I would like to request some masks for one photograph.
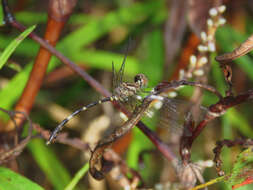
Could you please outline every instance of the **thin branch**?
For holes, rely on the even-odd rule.
[[[15,126],[17,127],[16,124],[14,117],[18,116],[17,115],[17,114],[21,114],[25,117],[28,122],[29,125],[28,134],[26,138],[19,142],[15,142],[13,148],[6,150],[2,152],[1,151],[0,158],[0,164],[4,163],[15,158],[22,153],[23,150],[26,146],[32,137],[32,123],[30,119],[26,113],[18,111],[8,111],[2,108],[0,108],[0,110],[4,112],[9,115]]]
[[[199,136],[202,131],[207,125],[208,123],[214,119],[223,115],[227,110],[228,109],[245,102],[253,99],[253,90],[247,92],[234,97],[235,96],[228,96],[223,98],[215,104],[214,104],[209,107],[205,117],[194,129],[191,136],[187,134],[183,134],[182,138],[180,144],[181,142],[180,152],[183,153],[182,158],[185,162],[189,162],[190,160],[191,151],[191,147],[195,139]]]
[[[155,88],[155,90],[159,93],[161,93],[169,90],[170,89],[174,89],[181,86],[193,86],[205,89],[205,90],[209,91],[214,94],[220,99],[222,99],[222,95],[213,87],[209,85],[203,84],[199,82],[194,82],[183,80],[181,80],[179,81],[163,82],[158,84]]]
[[[247,147],[245,146],[248,146],[253,145],[253,140],[251,139],[245,139],[227,140],[226,139],[221,141],[216,142],[216,146],[213,150],[213,151],[215,155],[214,159],[215,165],[216,170],[219,176],[221,176],[225,175],[225,174],[221,167],[222,167],[222,161],[220,157],[221,152],[223,147],[226,146],[229,148],[238,145]]]
[[[68,138],[68,137],[67,133],[61,133],[56,137],[55,141],[59,143],[71,146],[79,150],[84,151],[90,150],[89,145],[78,138]],[[50,131],[44,129],[38,124],[33,124],[33,126],[34,130],[38,132],[40,135],[40,137],[45,138],[43,139],[48,140],[50,136]]]

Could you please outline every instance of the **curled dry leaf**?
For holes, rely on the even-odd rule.
[[[216,60],[217,61],[223,63],[230,62],[237,58],[238,58],[246,54],[252,50],[253,48],[253,35],[250,36],[250,37],[237,48],[231,52],[230,53],[226,53],[222,55],[220,55],[215,58]]]

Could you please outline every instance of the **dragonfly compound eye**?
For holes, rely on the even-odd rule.
[[[148,83],[148,81],[147,77],[143,74],[137,74],[134,78],[134,82],[138,84],[139,84],[140,87],[146,87]]]

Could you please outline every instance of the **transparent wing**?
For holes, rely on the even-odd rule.
[[[123,77],[124,73],[125,65],[127,54],[125,54],[123,61],[123,62],[120,69],[118,73],[118,81],[120,85],[123,81]]]
[[[162,100],[155,100],[151,108],[146,112],[146,116],[151,117],[151,120],[156,120],[156,127],[165,129],[167,131],[171,134],[174,135],[172,134],[182,135],[183,131],[185,130],[188,135],[191,135],[191,131],[184,128],[184,125],[186,121],[189,116],[192,117],[194,122],[197,123],[205,117],[203,116],[207,113],[207,108],[200,106],[196,107],[192,102],[179,99],[169,98],[162,98]]]
[[[129,41],[127,45],[126,52],[124,56],[124,58],[120,69],[118,73],[119,84],[121,84],[123,82],[123,78],[125,66],[126,59],[128,55],[129,48],[130,42],[130,38]]]
[[[126,56],[128,55],[125,55],[124,59],[119,71],[117,73],[114,66],[114,65],[113,61],[112,63],[113,79],[113,89],[117,88],[123,81],[124,70],[125,68]]]
[[[114,66],[114,64],[112,61],[112,68],[113,76],[112,85],[113,89],[117,88],[118,86],[118,78],[117,73]]]

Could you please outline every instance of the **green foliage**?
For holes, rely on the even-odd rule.
[[[103,68],[107,69],[111,71],[111,66],[112,60],[115,64],[115,68],[118,69],[119,68],[124,56],[120,54],[121,60],[117,61],[115,54],[107,53],[107,56],[99,56],[104,52],[98,51],[93,52],[82,49],[86,46],[101,38],[115,29],[119,27],[123,27],[127,30],[130,30],[135,27],[144,22],[151,17],[158,11],[162,9],[164,2],[159,0],[160,1],[148,1],[144,3],[135,3],[129,7],[120,9],[109,13],[102,18],[88,23],[67,35],[57,46],[61,52],[72,60],[76,62],[82,62],[91,63],[90,66],[97,68]],[[126,66],[126,74],[132,70],[131,74],[141,72],[141,65],[137,66],[136,62],[131,62],[131,59],[128,59]],[[54,65],[57,61],[55,58],[49,64]],[[139,69],[134,69],[137,67]]]
[[[23,32],[8,45],[5,49],[0,56],[0,69],[2,68],[7,61],[11,55],[15,50],[18,45],[34,30],[36,26],[34,25],[27,29]]]
[[[248,148],[239,154],[237,159],[233,167],[232,171],[228,174],[224,176],[213,179],[203,184],[199,185],[192,189],[190,190],[196,190],[201,189],[208,186],[221,182],[225,182],[229,190],[233,186],[242,184],[248,177],[252,177],[253,163],[253,152],[252,148]],[[246,186],[241,185],[241,187],[235,189],[242,190],[248,190],[252,189],[252,184],[248,185],[244,185]]]
[[[24,177],[19,174],[16,173],[9,169],[2,167],[0,167],[0,189],[5,190],[42,190],[44,189],[35,183]]]
[[[228,110],[226,114],[227,114],[227,116],[230,121],[231,125],[232,125],[246,137],[251,138],[253,137],[253,132],[252,128],[247,119],[234,108],[232,108]]]
[[[1,27],[4,23],[4,18],[2,6],[0,4],[0,25]]]
[[[66,36],[62,41],[59,48],[64,47],[63,52],[70,54],[76,51],[100,38],[111,31],[117,27],[123,26],[130,28],[146,20],[148,17],[153,15],[157,11],[162,8],[163,4],[161,0],[157,1],[150,1],[143,3],[136,3],[129,7],[125,8],[121,8],[118,10],[109,13],[99,20],[90,22],[71,33]]]
[[[168,12],[165,0],[150,1],[142,1],[135,3],[128,1],[127,6],[122,6],[106,12],[103,16],[99,16],[91,14],[76,14],[72,15],[66,27],[71,29],[65,31],[57,45],[57,49],[75,63],[89,68],[89,72],[93,74],[93,70],[97,69],[111,71],[111,63],[115,62],[115,68],[118,70],[123,60],[125,51],[122,46],[127,40],[129,36],[140,41],[139,45],[127,58],[125,74],[131,76],[140,73],[146,74],[149,79],[151,88],[163,79],[164,58],[164,39],[162,26],[167,18]],[[34,25],[21,34],[22,36],[15,39],[15,35],[11,34],[0,35],[0,48],[5,50],[0,59],[0,68],[5,64],[11,54],[21,58],[26,65],[14,75],[0,91],[0,107],[10,110],[21,95],[29,76],[32,67],[32,63],[39,49],[39,45],[30,39],[20,42],[34,29]],[[44,142],[40,140],[34,140],[29,143],[29,149],[34,159],[43,173],[53,186],[54,189],[79,189],[75,186],[85,174],[89,164],[85,164],[76,174],[72,179],[70,173],[59,160],[56,155],[56,151],[49,147],[45,146]],[[235,131],[247,137],[253,138],[253,133],[249,118],[235,109],[231,109],[225,115],[222,121],[223,131],[223,137],[230,138],[235,137]],[[217,42],[221,52],[228,52],[234,49],[237,45],[248,37],[252,31],[252,22],[249,18],[249,30],[245,34],[241,34],[231,27],[226,26],[219,29],[217,35]],[[138,129],[134,129],[133,140],[127,152],[127,163],[133,168],[138,169],[138,160],[140,152],[153,147],[151,143]],[[47,17],[46,13],[21,11],[16,14],[17,20],[26,25],[38,24],[40,35],[44,32],[39,26],[46,23]],[[252,164],[251,151],[246,154],[241,153],[233,170],[231,179],[228,183],[229,185],[241,182],[238,177]],[[220,70],[218,63],[214,60],[215,54],[211,55],[212,69],[210,79],[217,88],[224,95],[226,88],[222,72]],[[253,67],[251,54],[235,60],[236,66],[242,69],[251,80],[253,79]],[[40,95],[49,94],[55,99],[60,99],[69,102],[71,97],[65,94],[75,94],[71,91],[63,90],[59,96],[51,94],[52,92],[44,87]],[[0,189],[4,187],[4,189],[13,184],[8,182],[9,177],[2,177],[4,173],[2,168],[0,168]],[[209,105],[217,102],[217,98],[205,92],[203,98],[204,105]],[[120,41],[112,42],[108,39],[119,29],[123,29],[124,35]],[[48,69],[48,73],[54,71],[60,63],[58,59],[53,56]],[[189,98],[193,92],[193,88],[188,87],[180,89],[179,94]],[[231,166],[231,150],[224,153],[223,157],[227,165]],[[6,173],[11,176],[12,181],[16,185],[20,176],[8,170]],[[24,178],[23,180],[27,180],[21,184],[31,184],[25,189],[43,189]],[[148,168],[141,173],[145,179],[153,173],[152,169]],[[95,43],[106,39],[108,43],[102,47],[97,48]],[[39,106],[44,103],[38,98],[36,104]],[[50,122],[44,127],[55,127]],[[217,178],[216,182],[226,180],[223,178]],[[155,126],[152,122],[147,126]],[[242,162],[244,156],[247,162]],[[15,190],[15,185],[10,188]],[[124,50],[119,53],[119,49]],[[5,118],[1,114],[0,118]],[[152,159],[147,158],[148,162]],[[74,106],[70,108],[72,110]]]
[[[89,163],[86,163],[75,175],[72,179],[70,183],[66,186],[64,190],[73,190],[82,177],[86,174],[89,168]]]
[[[19,98],[22,92],[23,88],[24,88],[29,76],[29,74],[32,68],[32,64],[30,63],[20,72],[13,77],[11,81],[0,91],[0,99],[4,99],[6,101],[1,101],[0,103],[0,107],[4,108],[8,110],[11,109],[16,100]],[[6,115],[1,113],[0,114],[1,118],[5,118],[6,120]]]
[[[253,152],[252,147],[250,147],[239,154],[237,159],[236,163],[235,163],[231,173],[231,176],[227,182],[231,185],[235,185],[240,183],[244,181],[247,177],[252,176],[253,166]]]
[[[95,68],[100,68],[111,70],[111,65],[112,61],[116,63],[114,68],[119,69],[121,63],[125,55],[97,50],[98,51],[83,50],[83,47],[97,40],[117,27],[122,26],[129,27],[142,22],[157,11],[162,5],[161,1],[154,2],[150,1],[151,2],[140,4],[142,3],[136,3],[129,8],[125,8],[109,13],[104,17],[96,21],[97,22],[92,21],[83,26],[66,36],[57,46],[60,51],[72,60],[78,63],[78,62],[85,63]],[[11,80],[7,86],[0,91],[0,97],[7,99],[0,103],[0,107],[7,109],[10,109],[19,96],[20,96],[28,78],[32,66],[27,66]],[[19,55],[34,56],[37,50],[37,44],[31,42],[31,40],[27,40],[22,43],[20,48],[15,52]],[[126,71],[127,74],[136,74],[141,70],[141,66],[136,59],[130,56],[127,58]],[[2,48],[9,43],[10,39],[0,36],[0,48]],[[54,57],[50,63],[48,71],[52,71],[56,66],[57,59]],[[111,23],[112,20],[114,24]]]
[[[51,182],[56,190],[60,190],[64,189],[67,184],[69,183],[71,178],[70,175],[66,169],[58,159],[55,154],[51,149],[51,147],[47,146],[46,146],[45,142],[40,139],[36,139],[31,141],[31,143],[29,143],[28,147],[34,158],[41,169],[45,174],[47,177]]]
[[[11,80],[5,88],[0,91],[0,98],[4,99],[6,101],[1,101],[0,106],[1,107],[6,109],[10,109],[16,99],[20,96],[26,82],[28,78],[31,68],[29,65],[24,69]],[[36,26],[35,25],[30,27],[23,32],[8,45],[5,49],[0,56],[0,70],[6,63],[9,58],[24,39],[34,30]],[[2,113],[0,115],[4,117],[6,120],[6,115],[5,117]]]

